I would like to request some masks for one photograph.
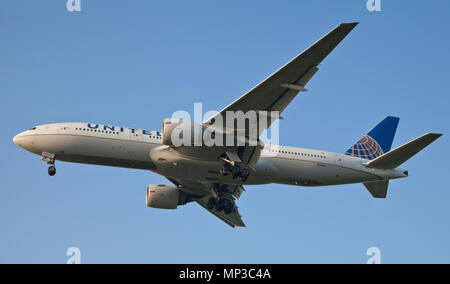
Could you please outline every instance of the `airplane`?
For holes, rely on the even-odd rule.
[[[426,134],[391,151],[391,147],[400,118],[389,116],[343,153],[334,153],[326,151],[284,146],[273,147],[258,140],[253,144],[246,140],[250,124],[244,126],[244,144],[228,146],[185,145],[177,146],[173,143],[173,133],[181,121],[173,118],[163,119],[162,131],[154,131],[90,123],[59,123],[36,126],[15,136],[13,142],[28,151],[38,155],[49,165],[47,173],[51,176],[56,174],[55,161],[60,161],[147,170],[166,177],[173,185],[147,185],[146,206],[160,209],[175,209],[188,203],[195,202],[232,227],[246,227],[235,203],[244,192],[244,186],[254,185],[277,184],[312,187],[362,183],[374,198],[386,198],[390,180],[408,177],[408,171],[398,167],[442,135],[435,133]],[[216,115],[204,122],[187,122],[203,129],[210,127],[219,132],[230,130],[222,125],[215,125],[216,119],[234,112],[261,112],[268,111],[281,113],[300,92],[307,91],[305,87],[319,69],[319,65],[359,23],[341,23],[309,48]],[[260,115],[258,120],[270,120],[257,134],[268,129],[273,121],[282,117],[269,118]]]

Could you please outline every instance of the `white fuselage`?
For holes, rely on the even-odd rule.
[[[263,151],[257,164],[255,172],[245,182],[220,175],[220,169],[223,163],[216,159],[207,160],[179,154],[173,149],[162,144],[162,138],[159,132],[128,128],[82,123],[58,123],[39,126],[33,129],[21,133],[14,138],[14,143],[31,152],[41,156],[43,152],[54,154],[56,160],[71,162],[148,170],[165,176],[169,178],[208,183],[242,184],[251,185],[275,183],[304,186],[319,186],[367,182],[406,177],[405,171],[401,169],[384,170],[367,168],[363,165],[367,160],[337,153],[293,147],[279,146],[278,151],[274,152],[267,147]],[[151,150],[158,149],[167,152],[169,159],[160,159],[156,161],[150,156]]]

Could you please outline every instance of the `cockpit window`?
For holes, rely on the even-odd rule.
[[[36,130],[36,127],[34,127],[29,130]]]

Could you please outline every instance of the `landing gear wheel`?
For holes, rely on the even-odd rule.
[[[229,163],[225,163],[223,167],[224,170],[230,172],[232,168],[232,167]]]
[[[208,207],[210,210],[214,209],[215,205],[216,207],[217,201],[215,198],[210,198],[208,202]]]
[[[234,166],[231,170],[232,177],[235,179],[239,177],[240,176],[240,172],[241,170],[239,166]]]
[[[219,200],[216,205],[216,210],[219,212],[223,211],[225,206],[224,202],[223,200]]]
[[[248,178],[250,174],[250,172],[247,168],[243,168],[245,169],[242,169],[240,174],[241,178],[241,179],[244,183]]]
[[[241,175],[241,176],[246,177],[247,177],[251,174],[250,173],[249,169],[245,168],[243,170],[242,168]]]
[[[51,166],[48,168],[48,172],[49,176],[54,176],[56,173],[56,168],[55,166]]]
[[[230,214],[233,212],[234,208],[234,206],[232,202],[230,201],[226,201],[228,202],[225,202],[224,210],[225,214],[229,215]]]

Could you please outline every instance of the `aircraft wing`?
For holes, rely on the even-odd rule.
[[[306,91],[305,86],[318,70],[317,66],[325,59],[328,55],[354,28],[359,23],[342,23],[322,38],[279,70],[259,84],[247,93],[221,111],[220,113],[206,121],[205,123],[210,124],[216,121],[216,117],[221,114],[224,119],[227,111],[242,111],[245,113],[249,111],[278,111],[280,114],[296,96],[301,91]],[[274,122],[269,119],[267,128]]]
[[[237,141],[244,142],[231,145],[198,148],[186,147],[178,147],[177,151],[187,156],[193,156],[204,159],[225,159],[234,163],[238,163],[254,171],[261,154],[264,144],[259,138],[262,133],[271,126],[273,122],[280,118],[279,114],[284,110],[300,91],[306,91],[305,86],[318,70],[318,66],[327,56],[354,28],[359,23],[344,23],[339,25],[318,41],[283,67],[219,113],[204,122],[205,126],[224,135],[232,134]],[[248,119],[249,123],[238,125],[236,115],[237,111],[244,115],[253,110],[256,114],[256,121]],[[235,125],[226,125],[230,121],[234,121]],[[267,123],[264,123],[259,119],[265,119]],[[278,112],[273,115],[272,111]]]
[[[237,140],[244,141],[244,146],[216,147],[202,147],[201,150],[192,151],[191,147],[180,147],[176,150],[185,155],[208,159],[225,158],[229,161],[240,163],[249,169],[254,170],[259,159],[264,145],[259,139],[260,135],[271,126],[273,122],[280,118],[279,114],[284,110],[300,91],[306,91],[305,86],[318,70],[318,66],[327,56],[353,29],[359,23],[344,23],[339,25],[318,41],[283,67],[219,113],[203,123],[221,133],[232,133]],[[231,128],[226,124],[228,112],[233,112],[233,117],[228,117],[236,122],[234,114],[240,111],[246,114],[250,111],[255,111],[257,120],[245,126]],[[265,119],[267,123],[262,123],[259,119]],[[271,111],[278,111],[273,117]],[[242,130],[244,131],[244,135],[238,133]],[[237,129],[240,127],[246,127],[243,129]],[[257,143],[249,143],[250,140]]]
[[[236,205],[235,204],[236,209],[234,212],[228,215],[224,213],[224,211],[219,212],[215,209],[209,209],[207,203],[208,205],[208,201],[212,196],[213,195],[208,195],[200,199],[196,200],[197,203],[224,222],[234,228],[234,227],[238,226],[239,227],[246,227],[246,226],[242,220]],[[235,203],[234,201],[233,199],[233,203]]]

